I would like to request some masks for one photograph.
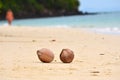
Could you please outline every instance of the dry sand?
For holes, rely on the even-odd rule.
[[[65,28],[46,28],[18,27],[2,27],[1,25],[0,30],[0,80],[57,80],[55,79],[64,80],[120,80],[120,35],[111,35],[99,34],[79,29]],[[55,55],[55,57],[52,63],[44,63],[40,62],[37,56],[36,51],[42,48],[47,48],[53,51]],[[68,48],[74,51],[75,57],[72,63],[68,64],[62,63],[59,58],[60,51],[64,48]]]

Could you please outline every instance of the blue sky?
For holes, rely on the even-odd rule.
[[[80,8],[78,9],[84,12],[107,12],[116,11],[120,11],[120,0],[80,0],[81,4]]]

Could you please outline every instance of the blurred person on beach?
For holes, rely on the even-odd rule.
[[[11,25],[14,18],[14,15],[11,9],[7,9],[9,10],[6,12],[6,20],[7,20],[9,25]]]

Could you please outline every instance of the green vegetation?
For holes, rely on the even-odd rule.
[[[16,17],[21,18],[23,16],[29,17],[29,16],[33,17],[34,16],[42,16],[46,15],[50,16],[59,14],[60,15],[71,12],[75,12],[78,11],[79,1],[77,0],[0,0],[0,17],[2,14],[2,17],[5,16],[6,11],[9,9],[11,9],[14,13]]]

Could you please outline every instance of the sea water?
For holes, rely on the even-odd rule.
[[[114,12],[112,13],[103,13],[95,15],[87,15],[81,16],[83,15],[67,16],[54,17],[46,18],[42,18],[26,19],[21,19],[17,20],[15,19],[12,24],[14,26],[24,26],[28,27],[26,26],[39,27],[59,27],[74,28],[81,28],[88,29],[94,31],[103,33],[116,34],[120,34],[120,12]],[[7,21],[0,21],[0,26],[3,25],[3,26],[7,26]]]

